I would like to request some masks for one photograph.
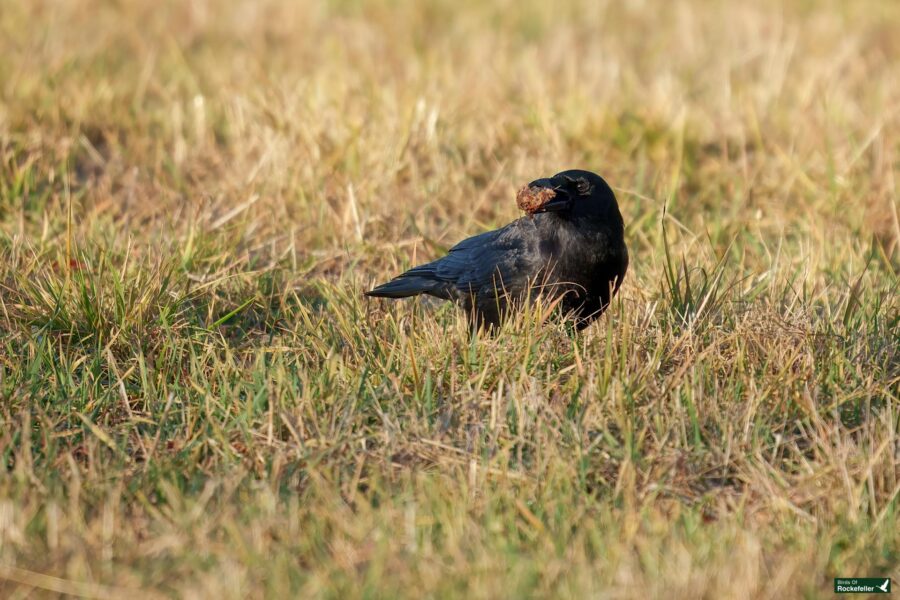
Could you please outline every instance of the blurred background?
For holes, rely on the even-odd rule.
[[[32,163],[43,181],[61,164],[69,164],[70,185],[79,192],[75,211],[129,224],[121,231],[182,230],[204,215],[215,220],[254,197],[252,226],[237,231],[247,245],[292,238],[309,250],[402,240],[420,232],[444,241],[517,215],[511,191],[523,182],[573,166],[599,171],[618,191],[640,255],[644,225],[658,221],[663,201],[670,200],[669,212],[694,230],[712,218],[730,236],[752,227],[754,238],[802,234],[818,245],[831,238],[878,238],[889,251],[897,244],[892,198],[896,199],[898,6],[892,2],[563,2],[552,6],[542,2],[107,2],[80,0],[72,2],[4,2],[2,14],[2,127],[7,157],[14,148],[16,164]],[[39,225],[42,211],[26,207],[23,226]]]

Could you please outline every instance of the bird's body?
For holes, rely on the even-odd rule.
[[[564,313],[574,319],[578,328],[585,327],[603,312],[620,285],[627,269],[628,255],[624,240],[624,226],[614,195],[603,179],[588,171],[566,171],[551,178],[538,180],[529,185],[530,190],[554,190],[545,195],[540,206],[530,208],[533,212],[497,230],[486,232],[464,240],[451,248],[447,256],[416,267],[366,293],[375,297],[397,298],[426,294],[458,302],[466,309],[479,326],[498,326],[508,310],[526,299],[541,296],[556,300]]]

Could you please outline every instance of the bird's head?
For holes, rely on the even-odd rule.
[[[538,179],[530,183],[520,191],[517,199],[520,207],[531,215],[543,213],[554,213],[560,218],[573,221],[588,220],[610,221],[621,223],[621,217],[615,195],[607,183],[598,175],[592,172],[583,170],[567,170],[548,178]]]

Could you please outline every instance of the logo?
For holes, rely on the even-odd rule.
[[[885,593],[891,593],[891,578],[834,578],[834,591],[836,594],[851,593],[874,593],[878,594]]]

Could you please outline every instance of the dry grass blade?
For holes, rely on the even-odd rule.
[[[896,174],[900,165],[900,4],[893,0],[613,2],[452,2],[205,0],[186,2],[31,1],[0,4],[0,560],[0,596],[247,598],[338,597],[615,597],[718,598],[831,597],[833,576],[900,576],[900,223]],[[552,305],[530,305],[493,337],[475,336],[457,308],[426,299],[390,303],[365,300],[367,285],[441,254],[460,239],[520,218],[516,194],[522,184],[571,167],[597,171],[614,186],[626,221],[631,266],[617,299],[599,321],[578,335],[559,321]]]

